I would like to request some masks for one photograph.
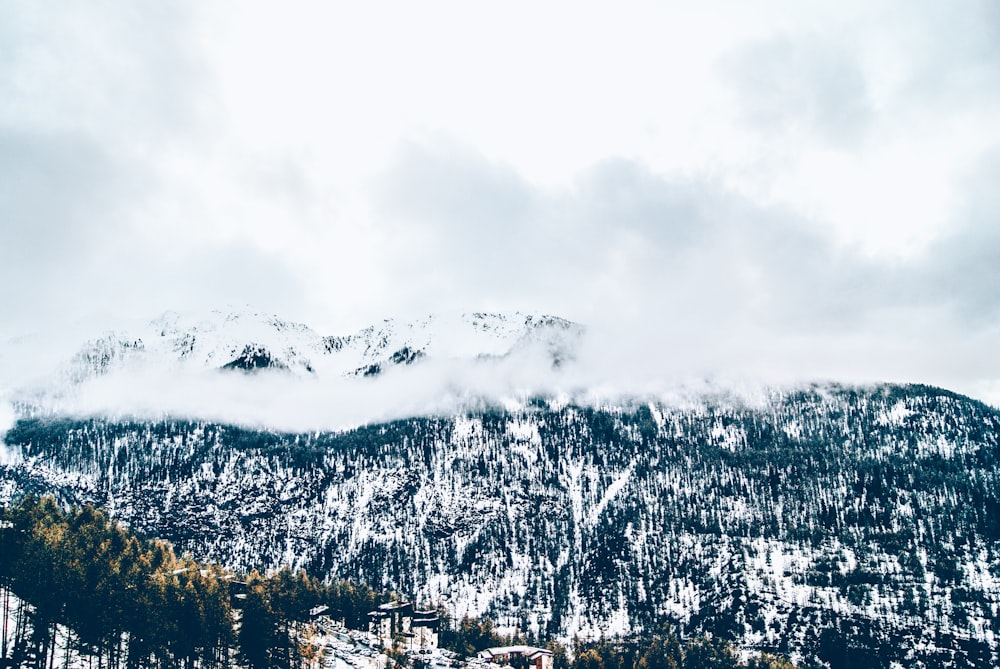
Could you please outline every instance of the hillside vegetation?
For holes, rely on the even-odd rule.
[[[995,666],[1000,619],[1000,414],[988,406],[942,390],[918,386],[820,387],[773,395],[754,405],[723,396],[682,407],[643,402],[602,407],[565,405],[543,397],[517,409],[486,409],[454,416],[409,419],[338,433],[284,434],[202,422],[44,419],[21,420],[5,438],[23,459],[0,470],[8,491],[48,492],[69,503],[94,502],[145,535],[162,537],[194,555],[242,571],[288,565],[320,578],[346,579],[446,606],[452,616],[492,617],[503,632],[562,639],[623,638],[670,626],[685,638],[703,633],[736,641],[740,647],[844,666]]]
[[[58,655],[67,666],[74,658],[96,660],[99,667],[210,667],[248,666],[253,668],[306,666],[315,653],[298,636],[313,607],[325,602],[329,614],[355,628],[364,628],[368,611],[390,596],[345,582],[324,584],[303,574],[284,569],[266,577],[254,572],[243,582],[225,569],[178,557],[167,542],[141,540],[90,505],[64,512],[49,498],[28,497],[4,510],[0,519],[0,596],[4,602],[0,666],[52,668]],[[790,666],[775,658],[759,657],[746,664],[737,662],[729,643],[701,638],[682,644],[667,630],[662,636],[634,642],[580,647],[570,663],[566,649],[553,642],[559,669],[653,669],[664,667],[723,669]],[[456,625],[445,624],[441,641],[464,654],[517,640],[496,634],[492,622],[466,618]]]

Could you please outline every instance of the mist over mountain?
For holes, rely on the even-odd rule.
[[[762,362],[775,355],[781,363],[753,365],[744,354],[712,337],[698,345],[676,340],[668,327],[637,328],[631,322],[595,327],[540,313],[453,312],[412,319],[387,319],[352,332],[330,334],[247,307],[202,312],[167,312],[151,320],[130,322],[110,328],[93,324],[16,338],[0,345],[0,423],[5,415],[58,415],[193,419],[294,431],[341,429],[412,416],[445,415],[484,405],[521,405],[539,394],[595,406],[628,398],[685,406],[707,395],[736,396],[749,403],[761,402],[771,389],[805,387],[816,379],[872,384],[886,379],[858,369],[866,366],[863,358],[839,367],[839,353],[831,350],[828,368],[809,363],[792,350],[781,352],[759,351]],[[717,358],[709,365],[709,348]],[[926,381],[903,377],[900,382]]]
[[[584,387],[584,378],[573,364],[583,347],[584,327],[550,315],[481,313],[434,315],[410,322],[387,320],[347,335],[321,335],[306,326],[247,309],[193,314],[167,313],[151,321],[104,332],[73,345],[29,336],[10,343],[0,351],[0,366],[10,387],[0,392],[7,413],[202,419],[291,430],[340,429],[378,420],[449,412],[478,403]]]

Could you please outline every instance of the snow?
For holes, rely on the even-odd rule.
[[[290,431],[338,430],[414,416],[451,414],[488,403],[506,402],[510,411],[524,407],[525,400],[552,386],[554,358],[569,359],[583,329],[569,321],[533,314],[443,314],[412,321],[388,320],[344,336],[324,336],[306,326],[248,308],[200,313],[169,312],[148,322],[129,323],[76,342],[57,357],[37,355],[35,340],[9,342],[0,349],[0,377],[12,387],[0,393],[0,433],[12,420],[10,402],[22,403],[37,415],[100,416],[157,420],[168,416]],[[251,373],[219,371],[233,361],[254,368]],[[16,367],[30,367],[23,359],[36,361],[30,373],[7,374]]]
[[[92,669],[95,665],[96,656],[83,653],[79,643],[70,643],[69,629],[61,624],[56,624],[54,628],[52,662],[52,666],[68,669]],[[6,629],[9,637],[4,640],[3,647],[8,648],[13,645],[16,626],[16,612],[20,606],[29,606],[12,593],[7,593],[9,598],[7,624],[0,629]]]
[[[598,503],[591,509],[588,520],[591,525],[596,525],[602,513],[607,506],[627,484],[632,474],[632,468],[630,466],[616,478],[608,487]]]
[[[908,417],[915,415],[916,412],[909,408],[903,400],[898,401],[889,409],[880,413],[877,418],[878,423],[885,426],[894,425],[898,426],[903,424]]]
[[[796,441],[802,439],[803,429],[801,424],[799,421],[793,420],[783,427],[784,433],[791,439]]]
[[[602,630],[604,638],[622,637],[626,636],[632,631],[632,627],[625,600],[623,594],[619,593],[619,599],[618,606],[607,618]]]
[[[456,445],[460,445],[473,439],[476,438],[482,434],[482,423],[481,419],[475,418],[460,417],[456,418],[453,424],[452,436],[452,440]]]
[[[717,423],[710,431],[710,436],[717,442],[719,446],[728,450],[734,451],[746,445],[746,435],[742,430],[734,426],[723,426]]]
[[[337,340],[337,345],[306,327],[252,312],[199,318],[168,314],[144,330],[120,330],[93,345],[90,361],[108,361],[109,369],[91,369],[93,376],[65,374],[94,398],[120,374],[135,374],[141,366],[209,375],[248,387],[265,375],[224,374],[216,370],[251,341],[273,353],[290,371],[274,372],[261,395],[238,394],[247,414],[268,417],[269,406],[303,399],[296,388],[327,388],[331,378],[346,392],[316,397],[308,410],[331,415],[356,402],[392,403],[380,379],[410,376],[443,417],[427,471],[420,468],[421,452],[385,464],[373,461],[386,453],[355,463],[331,463],[337,487],[319,488],[309,502],[310,485],[291,470],[264,463],[261,471],[242,471],[244,461],[230,460],[219,469],[203,462],[190,483],[195,494],[232,487],[229,499],[212,499],[214,505],[238,503],[245,517],[268,512],[271,501],[280,503],[278,557],[292,565],[305,559],[304,541],[337,546],[338,552],[353,556],[364,550],[410,544],[422,572],[414,576],[417,596],[446,604],[457,614],[480,615],[524,596],[539,582],[553,583],[553,575],[583,553],[580,537],[634,502],[653,510],[663,497],[692,505],[706,522],[695,468],[680,466],[660,470],[662,453],[640,466],[568,448],[554,458],[542,442],[553,433],[545,413],[505,386],[499,394],[509,414],[498,418],[493,404],[487,422],[468,409],[451,414],[451,399],[475,399],[455,382],[424,384],[432,360],[490,372],[529,347],[564,342],[522,314],[433,317],[408,323],[388,321]],[[641,517],[627,524],[625,551],[640,571],[655,566],[649,546],[666,546],[666,559],[699,561],[712,583],[734,574],[749,595],[763,601],[767,628],[752,639],[773,638],[771,623],[785,621],[791,606],[821,605],[836,611],[882,619],[897,608],[891,593],[872,588],[869,604],[854,606],[834,587],[805,585],[810,568],[827,559],[845,576],[861,566],[891,576],[902,571],[898,560],[853,552],[834,538],[819,548],[779,540],[749,539],[726,533],[726,520],[755,519],[753,497],[737,491],[712,502],[724,528],[722,537],[683,536],[680,544],[660,541],[661,528]],[[458,557],[484,536],[483,524],[500,518],[522,535],[534,535],[536,515],[524,519],[527,497],[543,506],[555,499],[571,521],[548,556],[531,555],[512,540],[508,563],[499,566],[486,558],[469,573],[446,573],[443,559],[430,553],[428,536],[443,530]],[[563,633],[588,638],[635,632],[619,589],[597,611],[577,587],[579,573],[570,572]],[[916,445],[916,456],[953,456],[976,445],[958,432],[935,433],[934,415],[918,402],[889,400],[863,407],[881,425],[927,424],[926,437]],[[647,405],[660,436],[684,435],[691,418],[708,418],[707,442],[729,450],[747,449],[747,433],[732,421],[695,406],[687,417],[677,408],[641,399],[628,408]],[[702,583],[672,574],[666,592],[645,589],[650,580],[638,578],[639,602],[687,622],[714,593]],[[43,461],[27,463],[48,483],[80,491],[94,490],[101,475],[127,484],[129,471],[70,473]],[[377,379],[357,378],[353,371],[366,364],[381,363],[403,347],[424,352],[428,359],[386,371]],[[961,564],[969,585],[988,592],[1000,588],[988,555]],[[806,413],[776,424],[793,441],[811,437],[816,428]],[[492,492],[474,476],[499,462],[515,484]],[[543,628],[553,613],[533,603],[507,622]],[[185,482],[168,480],[163,513],[184,513]],[[405,513],[385,503],[413,481],[415,471],[420,481]],[[884,511],[905,519],[914,516],[914,499],[902,495]],[[575,396],[558,392],[546,396],[550,412],[569,405]],[[155,446],[189,454],[197,439],[178,440]],[[777,519],[796,510],[793,501],[778,496],[773,506]],[[0,429],[12,422],[10,403],[0,403]],[[814,500],[827,505],[836,501],[830,489],[819,489]],[[969,620],[977,636],[992,634],[978,617]],[[892,453],[911,446],[889,439],[881,447]],[[608,414],[616,421],[627,410],[608,401]],[[155,385],[157,407],[173,391]],[[257,474],[266,481],[266,490],[245,481]],[[927,591],[943,587],[927,570]],[[114,441],[101,446],[116,452],[127,444]],[[571,421],[581,413],[569,408],[562,417]],[[424,405],[401,403],[401,414]],[[640,429],[632,427],[626,436],[637,441]],[[927,552],[917,549],[920,561],[927,567]],[[753,480],[734,490],[755,490]],[[602,575],[599,587],[614,586]],[[253,552],[243,547],[237,560]],[[498,420],[503,432],[491,431]]]
[[[517,312],[509,314],[442,314],[408,322],[390,319],[347,335],[326,338],[305,325],[247,308],[186,313],[168,312],[147,322],[108,330],[92,340],[79,342],[72,358],[64,358],[56,374],[70,382],[124,368],[153,369],[216,369],[232,361],[248,347],[265,350],[296,375],[339,376],[352,373],[371,364],[386,363],[393,354],[406,348],[434,358],[470,360],[506,356],[516,349],[535,343],[546,345],[567,345],[580,331],[580,327],[560,319]],[[5,352],[11,357],[22,351],[15,340]]]

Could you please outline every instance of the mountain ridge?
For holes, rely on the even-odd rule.
[[[164,538],[198,558],[242,570],[298,566],[321,578],[348,578],[441,606],[452,615],[489,615],[504,629],[565,639],[618,637],[672,625],[682,633],[720,635],[751,651],[774,651],[813,666],[839,666],[837,657],[876,657],[882,665],[994,667],[1000,652],[1000,410],[957,393],[927,385],[814,383],[738,388],[709,382],[672,396],[534,384],[538,378],[571,379],[584,328],[554,316],[480,314],[383,323],[335,338],[263,314],[218,314],[209,322],[169,314],[134,330],[91,339],[60,373],[18,392],[0,458],[0,503],[28,493],[53,494],[64,504],[96,503],[141,534]],[[394,408],[325,424],[314,419],[354,403]],[[225,399],[241,411],[215,411]],[[302,410],[307,420],[279,420]]]
[[[974,658],[959,666],[990,666],[1000,623],[1000,412],[961,395],[926,386],[856,387],[831,385],[772,395],[763,406],[722,400],[684,409],[650,402],[617,407],[579,406],[541,398],[520,408],[496,406],[452,416],[403,419],[335,433],[279,433],[206,423],[40,419],[18,422],[6,439],[23,456],[19,465],[2,468],[6,494],[27,490],[55,492],[67,501],[96,501],[138,531],[167,538],[194,555],[242,568],[291,564],[321,576],[352,578],[442,604],[454,614],[488,614],[504,626],[565,637],[614,636],[669,623],[692,633],[708,632],[732,638],[745,647],[822,660],[839,639],[909,666],[940,666],[942,656]]]
[[[108,331],[64,348],[70,352],[32,368],[31,338],[0,349],[0,378],[6,377],[8,388],[0,387],[0,405],[12,404],[17,415],[131,415],[152,419],[168,416],[253,424],[331,429],[441,410],[442,400],[452,405],[508,392],[523,394],[517,384],[549,383],[567,362],[574,360],[585,332],[582,326],[562,318],[528,313],[495,314],[479,312],[433,315],[411,321],[388,319],[345,336],[320,335],[306,326],[249,309],[184,315],[172,311],[138,325]],[[10,373],[17,366],[30,368],[30,374]]]
[[[289,371],[314,373],[313,366],[323,373],[351,376],[357,369],[374,364],[397,364],[400,352],[411,351],[406,364],[421,356],[475,360],[479,358],[504,357],[536,342],[550,349],[554,355],[573,356],[569,349],[585,329],[577,323],[554,316],[519,312],[503,313],[476,312],[433,315],[410,321],[388,319],[347,335],[320,335],[307,326],[253,310],[215,311],[203,315],[168,312],[139,325],[105,331],[101,336],[81,342],[69,360],[63,361],[61,375],[75,382],[120,368],[144,364],[163,367],[184,366],[218,369],[237,361],[248,348],[266,354]],[[7,343],[16,348],[19,339]]]

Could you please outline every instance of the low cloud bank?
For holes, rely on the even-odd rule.
[[[866,345],[864,356],[843,337],[769,340],[747,334],[660,322],[641,328],[623,322],[589,329],[577,342],[572,355],[556,366],[544,342],[518,349],[501,358],[428,358],[411,365],[392,367],[374,378],[293,374],[287,371],[265,370],[250,373],[205,369],[133,366],[72,383],[53,375],[30,391],[7,391],[8,398],[27,401],[43,414],[156,420],[168,417],[209,421],[293,432],[349,429],[357,426],[417,416],[449,415],[488,406],[515,408],[540,395],[557,404],[607,405],[652,400],[675,406],[690,406],[709,398],[760,405],[770,397],[806,382],[827,380],[858,383],[888,381],[932,383],[975,395],[974,389],[954,386],[943,372],[954,367],[955,359],[919,379],[905,376],[916,350],[897,340],[877,351]],[[17,417],[7,401],[0,403],[0,433],[9,428]],[[978,350],[954,352],[968,365],[974,365]]]
[[[489,406],[513,408],[524,405],[531,398],[544,397],[555,403],[613,404],[640,399],[688,404],[705,393],[737,395],[756,402],[765,386],[696,374],[693,366],[676,364],[684,357],[661,349],[662,355],[640,354],[636,340],[622,341],[613,330],[596,330],[571,340],[555,365],[550,340],[541,340],[515,347],[508,355],[497,357],[428,357],[409,365],[391,366],[375,377],[357,377],[334,374],[304,374],[272,369],[245,372],[178,364],[124,365],[109,372],[80,379],[66,372],[65,360],[43,375],[41,359],[49,365],[58,357],[51,348],[32,342],[39,361],[35,366],[14,355],[18,365],[6,367],[8,381],[16,367],[23,386],[9,386],[0,414],[0,421],[9,426],[17,419],[9,401],[13,401],[35,415],[93,416],[155,420],[167,417],[211,421],[287,431],[342,430],[362,425],[416,416],[447,415]]]

